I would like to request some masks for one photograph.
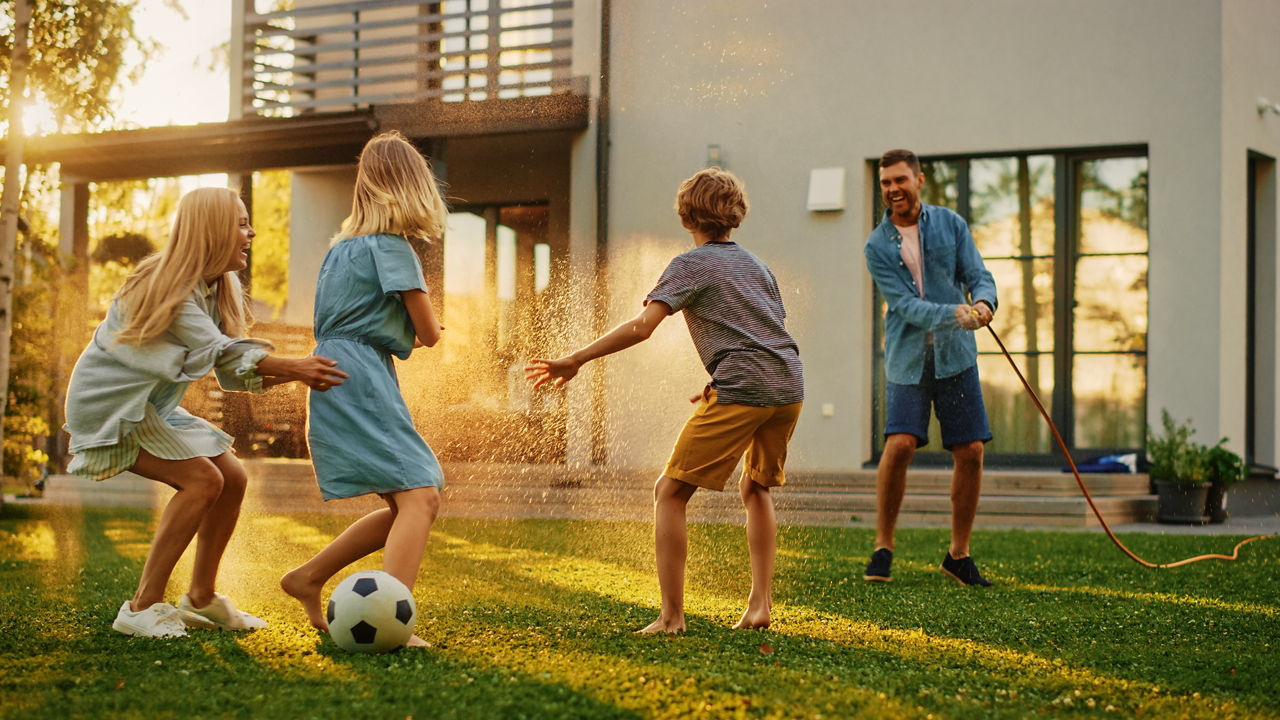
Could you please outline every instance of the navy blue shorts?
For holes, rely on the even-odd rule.
[[[974,441],[986,442],[992,440],[976,365],[954,377],[935,379],[932,352],[927,352],[920,385],[902,385],[888,382],[886,389],[887,417],[884,436],[906,433],[917,437],[917,447],[927,445],[931,406],[937,414],[941,430],[943,446],[949,450],[954,446]]]

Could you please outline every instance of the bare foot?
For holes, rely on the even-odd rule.
[[[405,647],[420,647],[427,648],[432,646],[428,642],[419,637],[415,634],[410,637],[406,642]]]
[[[310,582],[302,576],[299,570],[295,569],[281,578],[280,585],[283,591],[300,602],[312,626],[319,630],[327,632],[329,628],[321,604],[321,591],[324,583],[317,584]]]
[[[755,610],[749,607],[739,621],[731,627],[734,629],[761,629],[768,628],[771,621],[769,609]]]
[[[660,633],[677,634],[685,632],[685,623],[683,617],[675,620],[668,620],[660,617],[649,625],[642,629],[635,631],[635,634],[656,634]]]

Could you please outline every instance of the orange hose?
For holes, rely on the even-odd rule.
[[[993,328],[987,324],[988,329],[1049,427],[1058,445],[1065,457],[1084,497],[1107,535],[1116,546],[1133,561],[1145,567],[1155,569],[1166,569],[1178,567],[1209,559],[1232,561],[1238,558],[1239,549],[1244,545],[1257,540],[1274,537],[1274,535],[1261,535],[1248,538],[1236,544],[1231,555],[1215,554],[1200,555],[1170,563],[1158,564],[1144,560],[1128,549],[1115,535],[1106,522],[1086,487],[1070,453],[1058,430],[1035,392],[1023,375]]]

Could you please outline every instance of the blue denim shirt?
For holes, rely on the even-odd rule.
[[[947,208],[922,205],[919,221],[919,231],[924,292],[920,297],[911,273],[901,258],[902,236],[886,215],[868,238],[864,250],[868,269],[888,307],[885,319],[885,367],[887,381],[910,386],[921,382],[927,335],[932,332],[935,374],[937,378],[952,377],[976,365],[977,351],[974,333],[960,327],[954,316],[956,305],[985,301],[995,310],[997,306],[996,288],[992,275],[986,268],[963,218]]]

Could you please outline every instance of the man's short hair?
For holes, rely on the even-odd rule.
[[[893,149],[884,153],[879,161],[878,167],[882,168],[886,168],[901,162],[906,162],[916,175],[921,172],[921,166],[918,158],[914,152],[906,149]]]
[[[743,182],[730,172],[719,167],[711,167],[696,173],[681,184],[676,197],[675,208],[685,229],[700,231],[713,239],[722,238],[740,225],[749,210],[749,203]]]

